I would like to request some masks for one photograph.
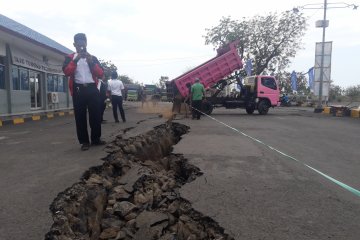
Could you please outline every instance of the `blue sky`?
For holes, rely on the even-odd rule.
[[[161,76],[167,76],[171,79],[217,55],[211,46],[205,46],[204,42],[205,28],[210,28],[217,25],[222,16],[229,16],[233,19],[239,19],[272,12],[288,10],[306,4],[320,3],[320,8],[323,1],[275,0],[271,1],[255,0],[250,1],[228,0],[217,1],[207,0],[184,0],[180,1],[164,0],[96,0],[88,1],[82,0],[72,1],[64,0],[60,2],[50,1],[0,0],[0,13],[51,38],[69,48],[73,50],[73,35],[78,32],[85,32],[88,37],[88,48],[89,52],[101,59],[112,61],[119,68],[119,74],[125,74],[139,82],[146,83],[156,83]],[[346,87],[360,84],[360,80],[356,73],[360,66],[360,62],[357,58],[360,54],[360,28],[356,25],[360,20],[360,10],[347,9],[328,9],[327,14],[330,24],[326,31],[326,41],[333,41],[332,70],[331,77],[336,85]],[[292,61],[289,71],[294,71],[304,72],[314,65],[315,47],[315,42],[320,42],[322,37],[322,28],[315,28],[315,21],[323,18],[323,10],[302,10],[309,18],[309,24],[307,33],[303,39],[304,47]],[[360,1],[356,0],[346,3],[360,5]],[[338,1],[327,1],[332,4]]]

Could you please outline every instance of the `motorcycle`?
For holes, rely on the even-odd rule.
[[[280,97],[280,106],[287,107],[291,106],[291,102],[288,98],[287,96],[284,96]]]

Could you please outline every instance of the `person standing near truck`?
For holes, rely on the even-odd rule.
[[[205,95],[205,89],[203,85],[203,84],[200,83],[200,79],[196,77],[195,82],[191,87],[191,95],[192,115],[192,119],[195,119],[199,120],[201,116],[201,112],[200,111],[202,107],[202,101]]]

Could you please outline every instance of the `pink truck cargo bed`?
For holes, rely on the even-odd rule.
[[[236,45],[237,45],[239,41],[235,41],[224,47],[217,50],[218,54],[217,56],[180,76],[174,79],[173,79],[181,95],[185,97],[189,94],[189,90],[188,86],[194,83],[195,78],[200,78],[200,82],[206,87],[210,87],[222,79],[230,74],[234,71],[243,67],[243,63],[237,51]]]

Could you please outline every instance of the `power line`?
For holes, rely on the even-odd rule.
[[[204,57],[209,57],[213,55],[199,55],[197,56],[180,57],[164,58],[146,59],[113,59],[110,61],[115,61],[122,62],[120,61],[135,62],[153,62],[157,61],[174,60],[179,60],[184,59],[182,60],[190,59],[194,59]]]

